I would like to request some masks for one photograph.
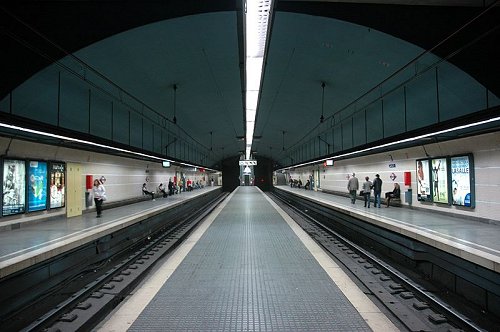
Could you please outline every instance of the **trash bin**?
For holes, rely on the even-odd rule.
[[[87,208],[93,206],[93,201],[91,193],[87,191],[86,193],[85,191],[85,203]]]
[[[410,205],[412,204],[412,190],[411,188],[409,189],[405,192],[405,202]]]

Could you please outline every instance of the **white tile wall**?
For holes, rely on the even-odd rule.
[[[438,211],[444,211],[451,212],[466,216],[471,216],[493,220],[500,220],[500,132],[487,134],[450,141],[425,145],[425,149],[422,146],[399,150],[368,156],[343,160],[334,162],[334,167],[315,166],[296,169],[289,174],[294,178],[301,178],[303,184],[314,169],[320,168],[321,188],[337,191],[347,192],[347,176],[354,171],[361,183],[366,175],[372,180],[378,172],[383,182],[383,192],[393,190],[393,181],[389,178],[393,172],[396,176],[395,182],[399,183],[403,192],[411,187],[404,186],[403,173],[409,170],[412,174],[412,185],[413,193],[412,206]],[[476,184],[475,188],[476,196],[476,208],[474,209],[431,203],[425,203],[417,201],[416,184],[416,174],[415,163],[416,159],[426,158],[425,150],[431,157],[448,156],[466,153],[472,153],[474,157]],[[395,164],[396,168],[390,168],[388,164]],[[403,196],[402,203],[406,204]]]
[[[198,172],[191,169],[180,169],[179,167],[163,168],[160,162],[149,162],[87,151],[71,149],[18,140],[11,140],[0,136],[0,150],[5,157],[26,159],[53,160],[68,162],[80,163],[83,169],[82,180],[82,205],[85,210],[85,175],[92,175],[95,179],[104,176],[107,180],[105,185],[109,201],[117,201],[142,196],[142,184],[149,178],[148,186],[149,190],[156,190],[161,181],[167,187],[169,178],[174,177],[176,170],[179,176],[182,171],[186,177],[196,181],[205,179],[205,186],[208,182],[207,178],[211,177],[218,178],[216,175]]]

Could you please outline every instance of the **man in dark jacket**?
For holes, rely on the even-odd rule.
[[[375,178],[373,182],[372,188],[374,191],[374,206],[380,208],[381,196],[382,185],[382,181],[380,178],[379,174],[376,174]]]

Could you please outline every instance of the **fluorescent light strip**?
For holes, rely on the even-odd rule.
[[[270,11],[272,7],[272,0],[246,0],[246,21],[245,41],[246,59],[245,63],[246,77],[246,107],[245,111],[246,115],[246,141],[245,156],[247,160],[250,159],[251,147],[253,142],[253,138],[260,86],[262,78],[263,62],[267,36],[269,17]]]
[[[279,169],[276,171],[286,170],[292,168],[300,167],[309,165],[323,162],[327,160],[340,158],[373,150],[390,146],[402,143],[410,142],[416,140],[432,136],[441,134],[472,127],[492,122],[499,121],[500,117],[496,117],[490,119],[477,122],[439,131],[401,140],[394,142],[388,143],[375,147],[368,148],[361,150],[348,153],[332,157],[325,158],[314,161]]]
[[[150,155],[132,151],[120,148],[105,145],[93,142],[60,135],[49,133],[31,129],[13,125],[6,124],[0,122],[0,127],[2,127],[21,131],[44,136],[60,139],[66,140],[78,143],[89,145],[121,152],[134,155],[148,158],[163,161],[168,161],[172,163],[179,164],[184,166],[202,168],[215,171],[215,170],[196,165],[180,162],[175,162],[171,160]]]

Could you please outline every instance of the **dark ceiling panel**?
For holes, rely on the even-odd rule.
[[[210,12],[227,11],[236,11],[238,7],[238,1],[225,0],[215,1],[181,0],[171,0],[167,1],[14,1],[0,6],[0,44],[5,51],[0,52],[0,73],[8,73],[9,80],[2,79],[0,85],[0,96],[3,96],[34,73],[46,66],[46,62],[35,54],[43,53],[52,60],[57,60],[84,47],[118,33],[126,31],[139,26],[167,19]],[[13,68],[19,57],[32,57],[31,66],[24,66],[25,69]],[[31,52],[24,46],[30,44]]]
[[[277,1],[276,11],[291,12],[333,18],[366,26],[389,34],[419,46],[426,50],[433,49],[433,53],[443,58],[447,58],[450,54],[459,51],[449,61],[467,72],[496,94],[500,95],[500,78],[492,68],[497,67],[497,60],[500,56],[500,25],[499,21],[500,13],[500,6],[495,6],[490,8],[474,6],[453,6],[453,1],[449,1],[450,6],[430,6],[346,3],[314,1]]]
[[[219,1],[175,0],[171,1],[45,1],[15,2],[0,7],[0,76],[0,97],[5,96],[34,74],[70,54],[75,54],[98,71],[169,121],[173,118],[173,85],[177,86],[176,94],[177,124],[180,131],[187,132],[210,151],[219,164],[222,159],[237,156],[244,149],[244,142],[237,138],[244,136],[243,109],[244,105],[243,26],[242,1],[227,0]],[[433,53],[423,59],[424,64],[443,57],[466,72],[494,93],[500,95],[497,58],[500,58],[499,41],[499,7],[495,8],[471,22],[485,7],[476,7],[387,5],[330,1],[277,1],[275,5],[271,40],[269,46],[253,148],[259,156],[276,159],[299,142],[306,133],[319,135],[320,114],[324,111],[325,118],[340,110],[341,117],[357,110],[357,100],[426,50],[432,49]],[[402,75],[384,86],[385,91],[404,83],[408,76]],[[453,33],[467,24],[461,33]],[[347,129],[353,131],[358,124]]]

